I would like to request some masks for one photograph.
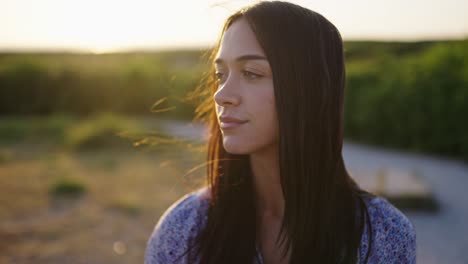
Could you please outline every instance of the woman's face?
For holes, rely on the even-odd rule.
[[[245,19],[241,18],[232,24],[226,31],[223,36],[220,47],[215,60],[215,66],[218,83],[218,88],[214,95],[217,115],[223,138],[223,144],[226,151],[233,154],[251,154],[274,150],[277,148],[278,130],[272,73],[269,63],[253,32]]]

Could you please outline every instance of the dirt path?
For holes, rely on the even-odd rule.
[[[449,263],[454,264],[464,264],[468,263],[468,177],[468,165],[462,162],[439,157],[433,157],[386,150],[372,147],[368,147],[352,144],[346,144],[344,151],[345,161],[351,167],[371,167],[382,166],[404,170],[418,170],[423,180],[429,185],[441,208],[440,212],[435,214],[429,213],[405,212],[416,227],[417,235],[417,262],[424,264]]]

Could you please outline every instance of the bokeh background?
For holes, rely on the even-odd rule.
[[[252,1],[177,0],[167,1],[118,1],[0,0],[0,263],[142,263],[147,240],[159,217],[173,202],[204,183],[205,134],[203,124],[192,120],[198,99],[188,96],[199,84],[209,65],[206,55],[214,45],[224,20],[229,14]],[[468,195],[465,190],[468,185],[468,42],[467,1],[455,0],[379,1],[359,0],[355,1],[291,1],[321,13],[337,26],[344,38],[347,72],[344,157],[349,170],[362,186],[388,199],[408,216],[417,229],[417,263],[468,263]]]

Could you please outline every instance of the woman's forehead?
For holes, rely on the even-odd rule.
[[[257,40],[255,35],[245,18],[241,18],[236,21],[227,29],[223,35],[219,49],[214,61],[223,62],[233,61],[240,57],[247,55],[252,55],[260,57],[265,57],[265,55]]]

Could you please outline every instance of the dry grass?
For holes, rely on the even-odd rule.
[[[75,153],[52,148],[47,146],[27,146],[15,145],[2,150],[10,156],[0,164],[0,250],[0,263],[142,263],[147,240],[156,222],[165,209],[178,198],[202,184],[203,168],[188,176],[183,176],[187,171],[202,162],[203,154],[177,150],[163,152],[159,151],[136,149],[132,151],[107,150]],[[83,186],[84,190],[79,196],[62,196],[52,195],[50,191],[57,181],[65,178],[74,180]]]

